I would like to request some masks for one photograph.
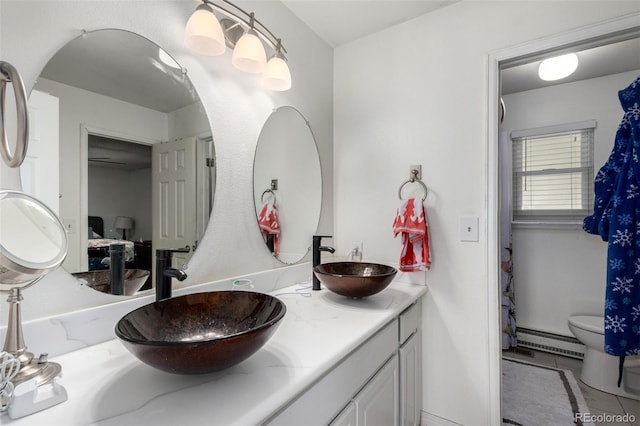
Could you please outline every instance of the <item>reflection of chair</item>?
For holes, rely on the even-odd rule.
[[[104,223],[102,218],[97,216],[88,216],[88,226],[96,233],[101,237],[105,237],[104,232]],[[89,238],[92,238],[92,235],[89,235]]]
[[[109,256],[108,248],[88,248],[88,254],[89,262],[88,269],[89,271],[94,270],[108,269],[108,266],[101,264],[102,259]],[[89,239],[94,238],[90,231],[92,231],[104,238],[104,223],[102,218],[97,216],[88,216]]]

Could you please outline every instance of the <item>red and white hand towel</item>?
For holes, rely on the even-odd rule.
[[[278,256],[279,252],[279,242],[280,226],[278,218],[276,206],[270,203],[265,203],[262,208],[258,216],[258,221],[261,232],[265,241],[270,248],[274,256]]]
[[[399,270],[405,272],[426,271],[430,269],[431,265],[431,258],[429,242],[429,236],[427,220],[422,199],[411,198],[402,201],[393,224],[394,237],[401,233],[402,239],[402,249],[400,260]]]

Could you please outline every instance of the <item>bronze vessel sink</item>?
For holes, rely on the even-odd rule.
[[[97,271],[79,272],[71,274],[76,278],[86,281],[86,285],[98,291],[111,294],[111,274],[110,270],[95,270]],[[126,269],[124,273],[124,295],[129,296],[135,294],[145,283],[150,275],[149,271],[141,269]]]
[[[362,262],[331,262],[318,265],[314,268],[314,272],[318,279],[331,291],[340,295],[352,298],[361,298],[373,295],[383,290],[391,283],[397,272],[396,268],[382,264]]]
[[[129,352],[148,365],[167,372],[181,374],[197,374],[208,373],[224,369],[239,363],[253,354],[265,344],[276,330],[286,311],[285,303],[274,297],[263,293],[243,291],[214,291],[185,295],[166,299],[146,305],[127,314],[117,322],[115,333]]]

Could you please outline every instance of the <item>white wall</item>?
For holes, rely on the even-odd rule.
[[[572,229],[532,229],[514,228],[513,235],[514,277],[518,326],[565,335],[572,336],[567,324],[567,317],[576,314],[603,314],[606,277],[607,244],[599,237],[583,232],[581,224]],[[639,75],[640,70],[503,96],[507,113],[502,127],[509,135],[512,131],[594,119],[598,122],[594,137],[594,174],[605,163],[613,147],[616,132],[623,114],[618,97],[618,91],[628,86]]]
[[[152,228],[151,189],[152,185],[151,168],[129,171],[103,167],[89,167],[88,208],[88,215],[103,217],[105,238],[121,238],[122,231],[114,228],[115,218],[119,216],[126,216],[135,219],[135,228],[127,232],[127,240],[152,240]]]
[[[282,39],[288,53],[288,63],[292,73],[293,89],[282,93],[268,91],[262,88],[258,77],[236,71],[230,64],[231,51],[220,58],[198,57],[191,54],[183,44],[184,27],[197,2],[177,0],[157,2],[123,1],[38,1],[0,0],[0,58],[13,64],[21,72],[28,92],[42,68],[58,49],[81,33],[81,29],[117,28],[135,32],[160,45],[188,70],[190,78],[204,105],[213,133],[218,164],[215,200],[209,229],[188,267],[189,278],[181,284],[188,285],[284,266],[270,255],[261,238],[255,216],[252,189],[252,164],[255,145],[262,125],[274,108],[283,105],[294,105],[309,119],[318,143],[323,173],[323,208],[320,227],[321,232],[331,233],[333,225],[332,166],[332,68],[333,64],[332,49],[311,32],[278,1],[237,2],[243,9],[255,11],[257,17]],[[22,304],[24,320],[37,318],[114,300],[98,294],[89,295],[77,290],[77,284],[64,275],[56,274],[56,279],[45,279],[25,292],[25,300]],[[0,188],[13,186],[16,173],[0,164]],[[0,322],[6,323],[5,315],[0,315]]]
[[[183,138],[195,136],[202,136],[212,133],[210,128],[206,113],[201,103],[197,102],[192,104],[171,112],[168,115],[168,140],[171,141]]]
[[[410,164],[423,164],[423,178],[430,190],[426,203],[430,224],[433,249],[433,268],[427,275],[428,292],[423,305],[424,348],[423,408],[434,423],[442,418],[464,425],[491,424],[490,361],[497,356],[497,349],[488,346],[490,330],[497,330],[498,324],[488,324],[488,287],[497,283],[487,283],[487,268],[498,268],[487,264],[487,193],[488,53],[629,13],[638,11],[638,2],[508,2],[463,1],[335,49],[334,84],[335,233],[339,252],[346,255],[352,241],[364,241],[364,257],[389,262],[398,262],[400,243],[392,236],[391,225],[398,202],[397,188],[408,177]],[[459,216],[480,216],[479,243],[460,242],[458,234]]]

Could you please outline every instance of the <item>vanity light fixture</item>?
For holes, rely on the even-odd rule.
[[[540,64],[538,70],[538,74],[541,79],[545,81],[553,81],[562,79],[572,74],[578,68],[578,58],[575,52],[563,55],[554,57],[543,60]]]
[[[218,56],[224,54],[227,46],[233,48],[232,63],[236,68],[247,73],[262,74],[263,82],[267,88],[277,91],[283,91],[291,89],[291,74],[285,58],[286,49],[282,46],[281,40],[275,37],[272,32],[256,19],[253,12],[249,13],[227,0],[220,0],[221,6],[211,0],[203,0],[189,19],[185,31],[185,44],[196,53],[209,56]],[[274,51],[268,63],[264,43]],[[214,15],[214,10],[223,17],[222,22]],[[239,38],[238,30],[242,34]]]
[[[276,48],[276,52],[267,64],[263,77],[263,81],[266,86],[272,90],[283,91],[289,90],[291,87],[291,75],[282,51],[281,40],[277,39],[278,44]]]
[[[250,28],[237,42],[233,51],[232,58],[232,64],[238,69],[247,73],[260,74],[265,70],[267,62],[266,59],[266,53],[262,44],[254,28],[255,22],[254,14],[250,13]]]
[[[196,8],[196,10],[189,19],[185,31],[185,42],[190,49],[199,54],[209,56],[218,56],[225,53],[226,47],[224,33],[220,24],[211,7],[207,4],[203,3]]]

